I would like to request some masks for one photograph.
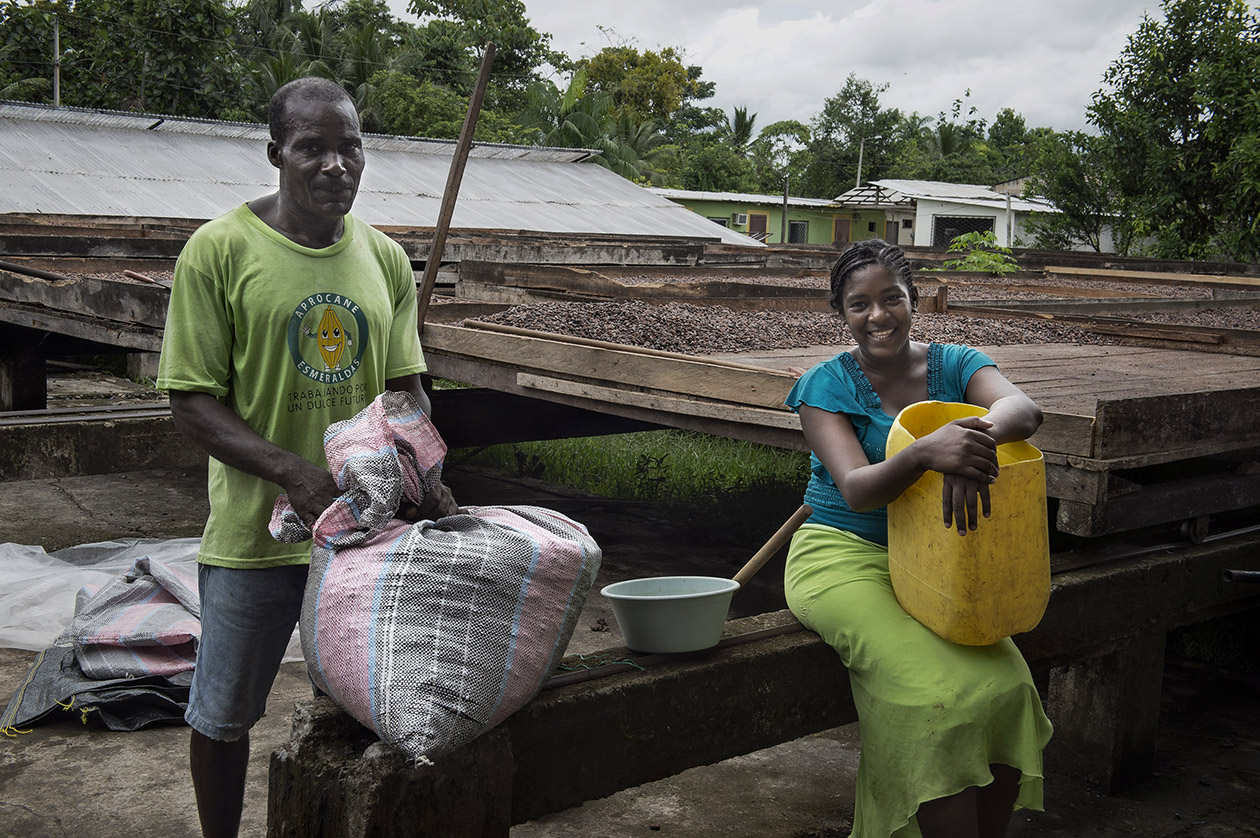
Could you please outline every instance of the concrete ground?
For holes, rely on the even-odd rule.
[[[1166,673],[1157,774],[1148,784],[1109,798],[1080,789],[1070,777],[1049,775],[1046,785],[1048,813],[1016,813],[1012,836],[1122,836],[1205,838],[1260,835],[1260,682],[1191,664],[1171,662]],[[678,775],[513,828],[513,838],[568,836],[614,838],[658,834],[703,838],[844,836],[849,829],[859,733],[852,725]],[[139,835],[190,838],[199,834],[187,766],[187,728],[173,726],[120,734],[64,719],[7,739],[0,755],[0,834],[32,838],[134,838]],[[206,509],[202,475],[193,470],[0,484],[0,542],[43,545],[48,549],[122,537],[168,538],[198,534]],[[605,566],[596,587],[621,578],[672,573],[733,574],[758,545],[737,545],[656,508],[582,498],[534,481],[505,482],[455,468],[448,478],[463,502],[538,502],[584,520],[605,549]],[[267,716],[255,730],[243,836],[265,834],[267,766],[270,752],[288,738],[291,706],[310,695],[302,664],[286,664],[273,689]],[[591,652],[620,645],[615,621],[598,595],[592,596],[569,651]],[[734,602],[734,616],[783,607],[777,581],[780,568],[769,565]],[[36,654],[5,648],[0,651],[0,695],[10,696]]]

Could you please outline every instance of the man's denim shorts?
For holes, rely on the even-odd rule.
[[[199,565],[199,594],[201,609],[201,635],[185,720],[197,731],[212,739],[232,742],[248,732],[264,714],[269,693],[301,609],[308,567],[301,565],[253,569],[228,568]]]

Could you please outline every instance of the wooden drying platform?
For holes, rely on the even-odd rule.
[[[1051,344],[981,348],[1044,409],[1046,421],[1031,441],[1046,454],[1048,495],[1059,500],[1056,527],[1064,533],[1092,536],[1169,522],[1191,521],[1201,528],[1205,516],[1260,504],[1260,478],[1248,464],[1260,456],[1260,358],[1140,347]],[[768,366],[805,368],[833,355],[834,347],[736,355],[742,362]]]
[[[1136,347],[1058,345],[986,347],[1005,372],[1043,406],[1047,421],[1031,441],[1046,453],[1049,495],[1058,499],[1057,528],[1070,534],[1089,536],[1199,518],[1260,504],[1260,479],[1247,465],[1260,447],[1260,359]],[[800,450],[805,448],[796,416],[781,406],[794,380],[786,367],[805,368],[835,353],[836,349],[788,350],[702,359],[484,325],[477,328],[434,324],[426,328],[425,345],[433,374],[495,389],[634,419]]]

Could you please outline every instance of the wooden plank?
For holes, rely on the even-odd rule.
[[[40,235],[36,236],[0,236],[0,254],[7,256],[74,256],[99,258],[110,257],[139,258],[162,258],[173,259],[179,256],[185,242],[184,237],[166,238],[139,238],[115,237],[111,235],[81,236]]]
[[[1211,275],[1205,274],[1179,273],[1091,268],[1076,268],[1047,266],[1044,270],[1046,277],[1058,275],[1126,281],[1252,288],[1260,289],[1260,277]]]
[[[1236,448],[1253,444],[1257,434],[1257,418],[1260,414],[1260,386],[1248,388],[1160,395],[1118,400],[1101,400],[1098,404],[1095,459],[1109,459],[1190,447],[1200,444],[1234,443]]]
[[[161,330],[121,323],[103,321],[88,316],[47,310],[41,307],[0,302],[0,321],[27,328],[116,347],[155,352],[160,352],[162,340]]]
[[[1055,452],[1085,457],[1093,456],[1094,445],[1094,417],[1046,411],[1043,409],[1044,420],[1042,425],[1028,441],[1043,452]]]
[[[513,367],[478,359],[435,353],[428,356],[430,371],[433,375],[592,410],[672,427],[768,445],[791,450],[807,450],[802,435],[798,430],[737,422],[711,417],[669,413],[638,406],[598,401],[573,395],[525,388],[517,383],[518,371]]]
[[[632,406],[658,411],[794,430],[800,431],[799,417],[795,413],[734,405],[723,402],[704,401],[654,393],[630,391],[519,372],[516,383],[525,388],[575,396],[582,398]]]
[[[1127,317],[1138,312],[1183,314],[1218,309],[1260,309],[1260,297],[1256,293],[1223,291],[1212,297],[1204,298],[1127,298],[1121,302],[1109,300],[1077,301],[1053,300],[1006,300],[992,299],[983,301],[983,306],[990,309],[1025,309],[1039,313],[1058,315],[1073,315],[1085,317]]]
[[[705,361],[687,361],[655,357],[631,351],[615,351],[435,323],[425,327],[425,351],[491,360],[499,359],[519,370],[558,374],[562,377],[584,379],[597,384],[615,383],[753,406],[785,409],[783,402],[795,379],[789,374],[736,369]]]
[[[1260,475],[1223,474],[1196,477],[1167,483],[1144,486],[1140,490],[1095,505],[1061,500],[1056,519],[1056,527],[1060,532],[1087,537],[1094,537],[1156,525],[1174,523],[1202,516],[1232,511],[1260,504]]]
[[[160,286],[127,281],[116,281],[85,278],[66,281],[57,281],[22,275],[7,271],[0,271],[0,300],[46,307],[55,311],[92,316],[102,320],[160,328],[164,327],[169,291]]]

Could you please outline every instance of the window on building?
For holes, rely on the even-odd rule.
[[[903,229],[909,229],[913,228],[913,219],[906,218],[902,220],[901,225]]]
[[[876,222],[872,221],[868,223],[868,232],[876,232]]]
[[[808,243],[809,238],[808,233],[809,222],[804,220],[789,220],[788,225],[788,243]]]
[[[725,217],[707,217],[707,221],[708,220],[714,223],[718,224],[723,227],[729,227],[729,218]]]
[[[994,218],[989,216],[980,217],[968,216],[933,216],[933,224],[932,247],[947,247],[957,236],[973,232],[994,232]]]

